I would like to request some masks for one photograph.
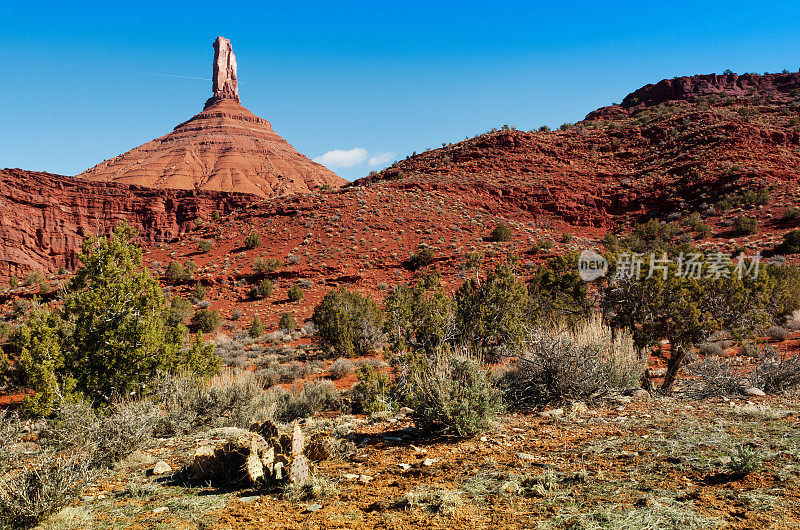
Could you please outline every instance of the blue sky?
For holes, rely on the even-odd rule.
[[[161,135],[200,110],[210,91],[212,42],[218,34],[231,39],[237,57],[242,104],[272,123],[274,129],[307,156],[325,161],[344,178],[355,179],[407,155],[508,124],[525,130],[580,120],[592,109],[619,101],[632,90],[667,77],[732,70],[742,73],[800,69],[800,2],[517,2],[509,0],[498,5],[492,2],[166,2],[139,1],[117,7],[107,2],[3,2],[0,8],[0,62],[5,87],[0,102],[0,167],[17,167],[71,175]]]

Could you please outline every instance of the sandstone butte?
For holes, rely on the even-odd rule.
[[[240,104],[236,61],[230,42],[221,36],[214,41],[213,95],[206,103],[202,112],[175,127],[172,132],[95,166],[78,175],[79,178],[98,181],[110,181],[156,188],[192,190],[196,189],[245,193],[265,198],[283,195],[294,192],[307,192],[325,186],[338,187],[347,182],[328,169],[304,156],[273,130],[269,122],[255,115]]]

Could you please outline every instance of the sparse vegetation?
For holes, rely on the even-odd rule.
[[[490,236],[490,240],[494,242],[507,242],[513,240],[513,232],[510,226],[504,223],[501,223],[494,228]]]
[[[244,247],[249,250],[255,249],[261,246],[261,235],[257,232],[251,232],[245,239],[244,243]]]
[[[290,301],[299,301],[304,297],[304,293],[302,288],[298,285],[294,285],[287,291],[287,296]]]
[[[278,324],[279,329],[287,331],[294,331],[297,326],[297,323],[294,317],[291,313],[285,312],[281,314]]]
[[[215,331],[219,326],[222,320],[219,311],[210,309],[198,309],[191,319],[191,324],[198,330],[204,333],[209,333]]]

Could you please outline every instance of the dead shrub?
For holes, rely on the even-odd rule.
[[[47,452],[39,455],[33,459],[26,461],[23,469],[10,470],[0,477],[0,526],[15,528],[29,528],[35,526],[45,518],[69,503],[85,483],[91,479],[90,456],[78,452],[67,455],[53,452]]]
[[[528,408],[552,402],[562,402],[570,400],[584,400],[611,390],[636,385],[645,367],[645,363],[636,351],[630,334],[619,330],[612,340],[611,329],[597,316],[571,329],[561,329],[551,330],[540,328],[530,331],[516,360],[514,367],[503,375],[500,383],[505,393],[507,403],[515,407]]]

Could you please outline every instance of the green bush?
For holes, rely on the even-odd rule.
[[[513,232],[510,226],[504,223],[501,223],[494,228],[490,236],[490,240],[494,242],[507,242],[512,240],[513,236]]]
[[[23,284],[26,286],[30,286],[37,285],[44,280],[44,276],[38,271],[31,271],[24,277]]]
[[[334,351],[343,356],[350,357],[357,355],[365,355],[371,350],[379,348],[383,344],[384,338],[382,330],[384,319],[383,313],[374,301],[357,293],[342,288],[329,291],[315,309],[312,318],[314,324],[316,328],[316,338],[321,346]]]
[[[207,289],[202,283],[198,281],[195,285],[192,290],[189,291],[189,295],[192,300],[201,301],[205,299],[207,294]]]
[[[208,240],[201,240],[199,243],[199,250],[204,253],[208,252],[212,249],[213,245],[212,241]]]
[[[490,422],[502,408],[501,394],[494,384],[490,372],[482,367],[476,359],[465,354],[451,352],[448,346],[437,350],[434,354],[423,357],[412,366],[410,382],[410,406],[414,410],[413,417],[418,427],[426,431],[441,432],[463,437],[469,437],[486,430]]]
[[[221,322],[221,314],[215,309],[200,309],[191,317],[191,324],[198,330],[205,333],[209,333],[215,331],[219,326]]]
[[[298,419],[312,416],[318,412],[333,410],[340,408],[340,396],[333,382],[325,380],[304,383],[301,392],[278,392],[274,416],[277,421],[288,423]]]
[[[62,309],[53,310],[36,309],[27,323],[19,328],[13,341],[28,386],[36,393],[25,401],[29,411],[39,414],[48,414],[58,396],[69,400],[78,392],[99,406],[107,404],[113,395],[125,395],[146,389],[156,371],[186,369],[189,354],[183,350],[186,329],[183,325],[171,326],[165,322],[166,313],[162,288],[142,267],[142,249],[133,243],[137,232],[122,222],[109,238],[88,238],[84,241],[79,258],[83,266],[70,281]]]
[[[455,305],[440,286],[438,277],[427,275],[418,280],[416,285],[396,285],[386,297],[386,317],[385,330],[388,334],[389,342],[393,349],[431,352],[454,333]]]
[[[184,280],[187,278],[187,274],[183,266],[179,263],[174,261],[169,264],[165,273],[165,277],[167,281],[172,282],[179,282]]]
[[[185,278],[188,279],[192,278],[197,267],[195,263],[193,261],[189,260],[184,264]]]
[[[255,232],[251,232],[246,238],[244,244],[245,248],[252,250],[253,249],[260,247],[261,243],[261,237],[259,233]]]
[[[733,227],[736,232],[742,234],[748,235],[757,233],[758,227],[758,219],[746,216],[737,216],[734,220]]]
[[[250,293],[252,298],[269,298],[273,293],[274,289],[274,285],[272,281],[265,278],[260,281],[252,288]]]
[[[431,248],[425,247],[410,256],[407,262],[409,267],[415,270],[430,265],[434,260],[435,256],[433,251]]]
[[[253,261],[252,266],[254,271],[259,274],[265,274],[277,271],[282,265],[282,261],[277,258],[266,258],[258,257]]]
[[[261,321],[258,315],[255,315],[252,322],[248,328],[248,333],[251,338],[257,338],[264,334],[266,327]]]
[[[192,305],[189,301],[179,296],[175,296],[172,300],[166,314],[166,322],[171,326],[176,326],[184,323],[191,313]]]
[[[282,313],[280,318],[278,324],[279,329],[289,331],[293,331],[297,326],[296,320],[292,314],[287,312]]]
[[[352,399],[355,410],[368,414],[389,411],[393,408],[390,398],[391,388],[391,381],[388,375],[369,364],[364,365],[356,371],[358,381],[352,390]]]
[[[795,229],[785,233],[783,237],[783,241],[779,248],[781,252],[789,254],[793,254],[800,253],[800,229]]]
[[[511,347],[520,340],[528,318],[528,290],[524,282],[518,280],[510,265],[499,265],[482,280],[472,279],[465,281],[455,294],[456,312],[456,325],[459,339],[462,344],[472,344],[484,351],[488,348],[497,347]]]
[[[302,288],[298,285],[294,285],[288,290],[287,294],[289,301],[298,301],[302,299],[304,295]]]
[[[19,279],[15,276],[13,276],[9,278],[9,286],[12,288],[17,288],[20,284]]]

